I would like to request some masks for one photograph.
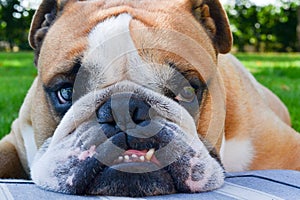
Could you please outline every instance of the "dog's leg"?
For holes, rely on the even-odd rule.
[[[20,161],[17,151],[14,144],[14,139],[12,133],[4,137],[0,142],[0,178],[18,178],[27,179],[28,177],[25,172]]]
[[[231,171],[257,170],[264,169],[289,169],[300,170],[300,134],[291,128],[289,124],[289,116],[283,103],[268,90],[261,86],[248,71],[245,70],[240,62],[233,57],[228,55],[220,60],[221,64],[227,67],[220,67],[226,90],[226,119],[225,128],[226,138],[223,161],[226,170]]]
[[[275,117],[270,114],[269,119],[267,118],[261,123],[265,124],[264,129],[260,131],[258,131],[256,135],[252,135],[253,140],[253,144],[256,152],[250,168],[254,170],[259,169],[265,169],[269,168],[280,169],[285,169],[300,170],[300,134],[293,130],[289,125],[285,124],[282,120],[277,117]]]

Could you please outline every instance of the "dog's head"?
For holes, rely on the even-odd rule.
[[[228,52],[231,45],[231,36],[226,16],[218,0],[106,0],[67,1],[44,0],[35,15],[31,29],[30,42],[36,53],[36,64],[39,71],[33,103],[33,113],[31,118],[39,151],[31,167],[32,179],[39,185],[47,189],[74,194],[90,194],[140,196],[166,194],[177,192],[197,192],[210,190],[220,187],[223,182],[223,170],[216,152],[212,146],[218,146],[223,129],[225,112],[222,84],[216,66],[218,53]]]

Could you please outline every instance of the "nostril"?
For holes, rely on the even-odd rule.
[[[144,127],[148,126],[151,122],[150,120],[144,120],[146,121],[141,121],[139,124],[138,122],[139,126]]]
[[[116,125],[116,123],[113,116],[111,106],[111,101],[109,100],[106,102],[98,109],[97,114],[97,118],[99,123],[105,124]]]
[[[97,115],[97,119],[99,124],[105,124],[115,128],[119,127],[124,131],[128,129],[136,127],[136,125],[145,126],[149,123],[150,119],[150,115],[149,113],[151,106],[145,101],[136,96],[125,94],[116,94],[111,98],[110,98],[104,103],[100,106],[96,113]]]
[[[137,124],[139,124],[149,119],[148,111],[145,110],[145,108],[136,108],[132,116],[132,120]]]
[[[150,105],[145,102],[141,100],[136,99],[132,98],[130,104],[130,110],[132,110],[132,119],[136,124],[140,124],[146,121],[150,120],[149,111],[150,109]]]

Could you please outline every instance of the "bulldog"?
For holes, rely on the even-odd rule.
[[[120,196],[145,196],[167,194],[179,192],[199,192],[212,190],[221,187],[224,181],[224,171],[236,171],[266,169],[289,169],[300,170],[300,135],[291,128],[289,114],[283,103],[269,90],[258,83],[239,61],[229,54],[232,43],[232,37],[226,15],[219,0],[44,0],[35,14],[30,31],[30,44],[35,50],[35,62],[38,74],[29,91],[19,112],[19,117],[13,122],[11,132],[0,141],[0,178],[30,178],[39,186],[45,189],[71,194],[111,195]]]

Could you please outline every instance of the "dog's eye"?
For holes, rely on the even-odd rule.
[[[192,102],[194,100],[195,96],[195,90],[194,88],[190,86],[185,86],[187,87],[184,87],[181,91],[175,98],[176,99],[179,101],[188,102]]]
[[[61,89],[57,91],[57,95],[58,99],[61,104],[65,104],[71,102],[72,100],[73,88],[71,87],[65,87],[61,88]]]

